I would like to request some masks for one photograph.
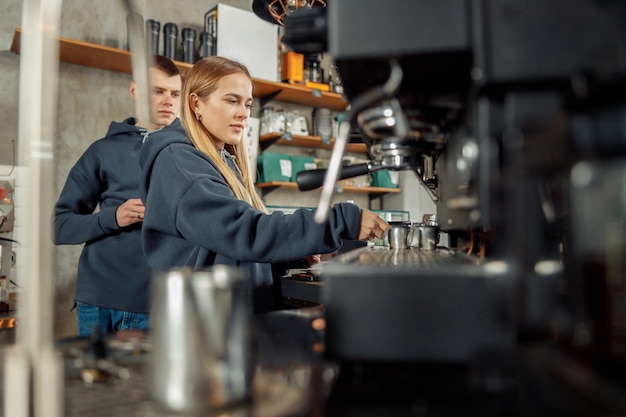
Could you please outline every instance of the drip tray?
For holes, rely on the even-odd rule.
[[[477,262],[476,258],[449,250],[422,251],[411,249],[374,248],[355,251],[338,257],[338,262],[325,266],[320,301],[325,306],[327,351],[330,356],[343,360],[411,361],[428,362],[467,363],[477,354],[511,347],[515,340],[515,268],[502,261]]]

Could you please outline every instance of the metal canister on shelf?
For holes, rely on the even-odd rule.
[[[217,8],[213,8],[205,14],[204,19],[204,31],[208,33],[209,54],[207,56],[217,55]]]
[[[211,56],[212,46],[212,38],[210,32],[202,31],[199,36],[199,40],[198,57],[203,58]]]
[[[195,60],[195,53],[196,31],[191,28],[183,28],[181,35],[182,39],[182,58],[183,62],[194,64]]]
[[[146,46],[148,53],[153,54],[158,54],[159,43],[160,27],[160,22],[149,18],[146,22]]]
[[[163,30],[164,34],[163,43],[163,55],[168,58],[172,60],[176,60],[178,58],[176,56],[177,46],[178,28],[176,24],[169,22],[164,25]]]

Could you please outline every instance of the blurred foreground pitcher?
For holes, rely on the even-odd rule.
[[[181,412],[197,412],[231,405],[249,400],[251,396],[254,365],[252,342],[252,317],[248,281],[243,270],[222,266],[217,266],[204,271],[195,271],[185,268],[155,275],[153,286],[153,305],[151,317],[152,357],[152,373],[151,392],[153,400],[166,410]]]

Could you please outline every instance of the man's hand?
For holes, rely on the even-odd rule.
[[[129,199],[117,208],[116,213],[116,219],[118,226],[122,227],[126,227],[136,223],[142,222],[144,217],[145,209],[141,199]]]

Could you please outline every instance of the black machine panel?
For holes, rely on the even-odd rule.
[[[328,343],[340,357],[391,360],[415,354],[422,361],[465,360],[495,340],[514,340],[513,345],[556,339],[566,347],[605,364],[626,367],[626,339],[623,328],[626,318],[625,273],[626,245],[626,227],[615,219],[626,216],[622,185],[626,180],[620,167],[626,162],[626,2],[615,0],[543,0],[410,1],[338,0],[329,2],[314,20],[327,28],[316,32],[338,67],[353,114],[352,125],[357,125],[378,168],[413,171],[436,204],[439,227],[449,235],[452,249],[480,247],[480,262],[504,262],[508,275],[501,281],[511,283],[510,291],[482,291],[480,281],[488,276],[479,267],[472,272],[479,279],[469,279],[463,268],[425,271],[406,265],[399,269],[387,265],[369,270],[361,264],[333,269],[323,295],[328,304]],[[364,327],[360,309],[375,307],[376,319],[368,329],[372,341],[389,330],[379,323],[394,323],[398,318],[396,295],[409,315],[432,313],[434,327],[445,328],[445,317],[467,324],[469,333],[443,332],[419,341],[406,331],[406,350],[391,351],[379,344],[357,346],[344,334],[353,332],[349,317]],[[468,315],[454,307],[463,304],[488,307],[479,314],[493,315],[487,320],[466,321]],[[503,311],[498,306],[512,306],[512,320],[496,321]],[[384,111],[389,111],[390,129],[376,129]],[[416,318],[403,327],[429,331]],[[285,39],[295,29],[287,18]],[[465,349],[462,353],[444,349],[452,344]],[[593,242],[588,241],[590,225],[594,225]],[[466,344],[468,334],[476,336],[474,344]],[[485,340],[478,337],[483,331],[490,334]],[[298,52],[297,40],[288,45]],[[586,206],[579,202],[593,194]],[[377,297],[395,291],[396,296]]]

